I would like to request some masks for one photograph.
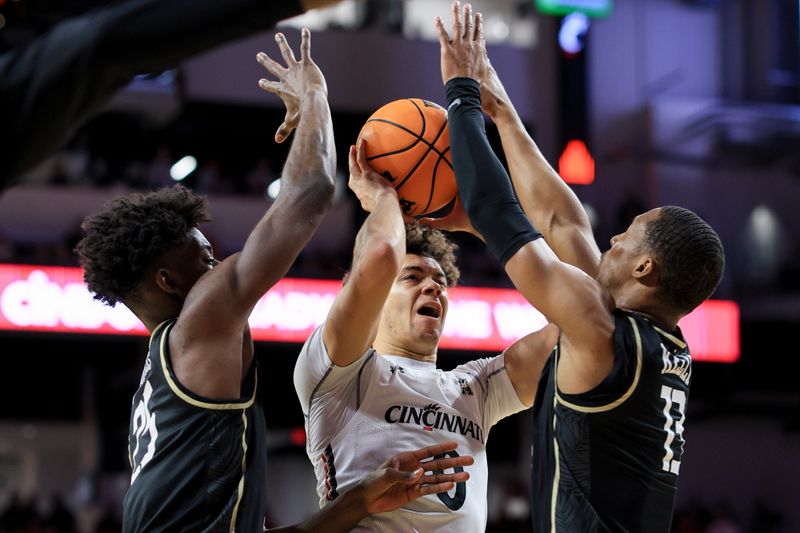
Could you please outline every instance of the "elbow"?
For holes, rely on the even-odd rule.
[[[390,238],[386,238],[370,243],[370,250],[365,258],[369,265],[370,271],[389,273],[394,277],[401,267],[405,254],[405,250],[404,241],[396,241]]]
[[[301,193],[302,207],[305,212],[313,214],[323,214],[327,212],[333,203],[335,188],[332,178],[326,174],[323,178],[319,178],[312,184],[305,188]]]

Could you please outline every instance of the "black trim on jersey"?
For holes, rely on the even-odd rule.
[[[310,413],[313,403],[314,398],[317,392],[329,375],[333,370],[335,366],[332,362],[328,368],[323,376],[317,384],[313,390],[309,398],[309,414],[304,413],[305,416],[308,417]]]
[[[334,501],[339,495],[337,490],[338,484],[336,477],[336,471],[334,463],[334,456],[331,444],[328,444],[323,453],[323,461],[325,468],[325,474],[326,492],[325,497],[327,501]]]
[[[557,370],[555,376],[556,386],[555,393],[557,402],[577,410],[603,410],[612,409],[618,406],[632,395],[638,385],[642,364],[642,341],[639,327],[634,318],[625,314],[623,310],[616,310],[614,314],[627,320],[633,333],[633,339],[629,336],[626,328],[615,328],[612,340],[615,346],[619,344],[629,347],[623,352],[614,350],[614,359],[611,371],[599,384],[587,392],[576,394],[563,393],[558,387]],[[559,349],[555,354],[555,368],[557,369],[561,358]]]
[[[371,349],[369,356],[365,359],[360,368],[357,376],[356,385],[357,399],[356,408],[359,409],[361,405],[361,398],[360,383],[362,374],[364,369],[366,365],[375,355],[375,350]]]
[[[177,321],[173,319],[166,327],[160,341],[160,358],[165,377],[173,393],[187,403],[196,407],[207,409],[221,409],[226,410],[245,409],[252,405],[255,399],[257,390],[257,375],[255,375],[255,359],[251,362],[245,381],[247,389],[241,397],[233,400],[223,399],[210,399],[194,393],[182,384],[175,374],[172,366],[168,340],[169,334]]]
[[[171,323],[175,321],[175,319],[169,319],[160,323],[152,332],[149,339],[148,344],[148,353],[152,346],[155,338],[160,335],[162,329]]]

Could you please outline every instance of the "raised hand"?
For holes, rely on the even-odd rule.
[[[482,110],[490,117],[494,120],[504,110],[511,110],[513,107],[505,88],[500,80],[496,71],[492,65],[484,48],[484,57],[479,74],[480,89]]]
[[[449,441],[436,445],[395,455],[383,464],[379,469],[365,477],[359,484],[363,494],[366,509],[370,514],[394,510],[421,496],[447,491],[452,489],[456,483],[469,480],[469,473],[464,471],[462,467],[472,465],[475,460],[470,456],[459,456],[451,457],[445,454],[456,449],[457,442]],[[454,468],[454,473],[445,473],[437,474],[433,472],[442,472]]]
[[[446,84],[450,79],[457,77],[467,77],[480,80],[481,69],[486,68],[481,64],[485,59],[485,41],[483,36],[482,17],[480,13],[473,15],[472,6],[468,3],[463,5],[463,17],[460,4],[457,0],[452,3],[452,27],[450,36],[445,28],[444,23],[440,17],[436,17],[436,24],[440,44],[442,81]]]
[[[263,78],[259,80],[259,87],[264,91],[273,93],[280,97],[286,107],[286,115],[284,121],[277,130],[275,136],[275,142],[282,143],[299,124],[303,99],[312,93],[319,92],[327,97],[327,87],[325,79],[322,73],[310,56],[310,31],[306,27],[302,31],[302,38],[300,50],[301,58],[297,60],[283,33],[276,33],[275,38],[287,67],[283,66],[263,52],[257,53],[257,61],[279,80],[271,81]]]
[[[380,195],[389,194],[397,198],[396,191],[386,179],[371,168],[366,158],[366,141],[360,139],[355,146],[351,146],[349,154],[349,171],[350,175],[348,184],[350,188],[356,195],[363,209],[368,212],[373,211]]]

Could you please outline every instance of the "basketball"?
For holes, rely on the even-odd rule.
[[[360,132],[359,138],[367,141],[366,148],[367,161],[374,170],[385,177],[396,188],[403,213],[415,216],[433,213],[447,206],[456,197],[457,189],[452,165],[449,155],[450,148],[446,112],[444,108],[432,102],[416,98],[407,98],[388,103],[371,115]]]

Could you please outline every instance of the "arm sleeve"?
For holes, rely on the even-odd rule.
[[[485,358],[472,361],[458,367],[456,371],[465,372],[476,377],[483,397],[484,410],[483,419],[484,428],[487,432],[493,426],[502,419],[513,414],[528,408],[519,398],[506,371],[504,361],[504,353],[491,358]]]
[[[541,236],[525,215],[516,197],[509,177],[490,145],[486,136],[480,100],[480,87],[477,81],[470,78],[453,78],[447,82],[448,122],[450,143],[455,173],[460,195],[471,222],[486,241],[487,247],[504,264],[523,246]]]
[[[11,184],[12,180],[60,146],[67,138],[72,129],[105,104],[117,90],[129,82],[135,74],[164,70],[186,58],[228,41],[266,30],[278,21],[303,12],[298,0],[132,0],[64,21],[26,47],[10,51],[0,56],[0,128],[0,191]]]

